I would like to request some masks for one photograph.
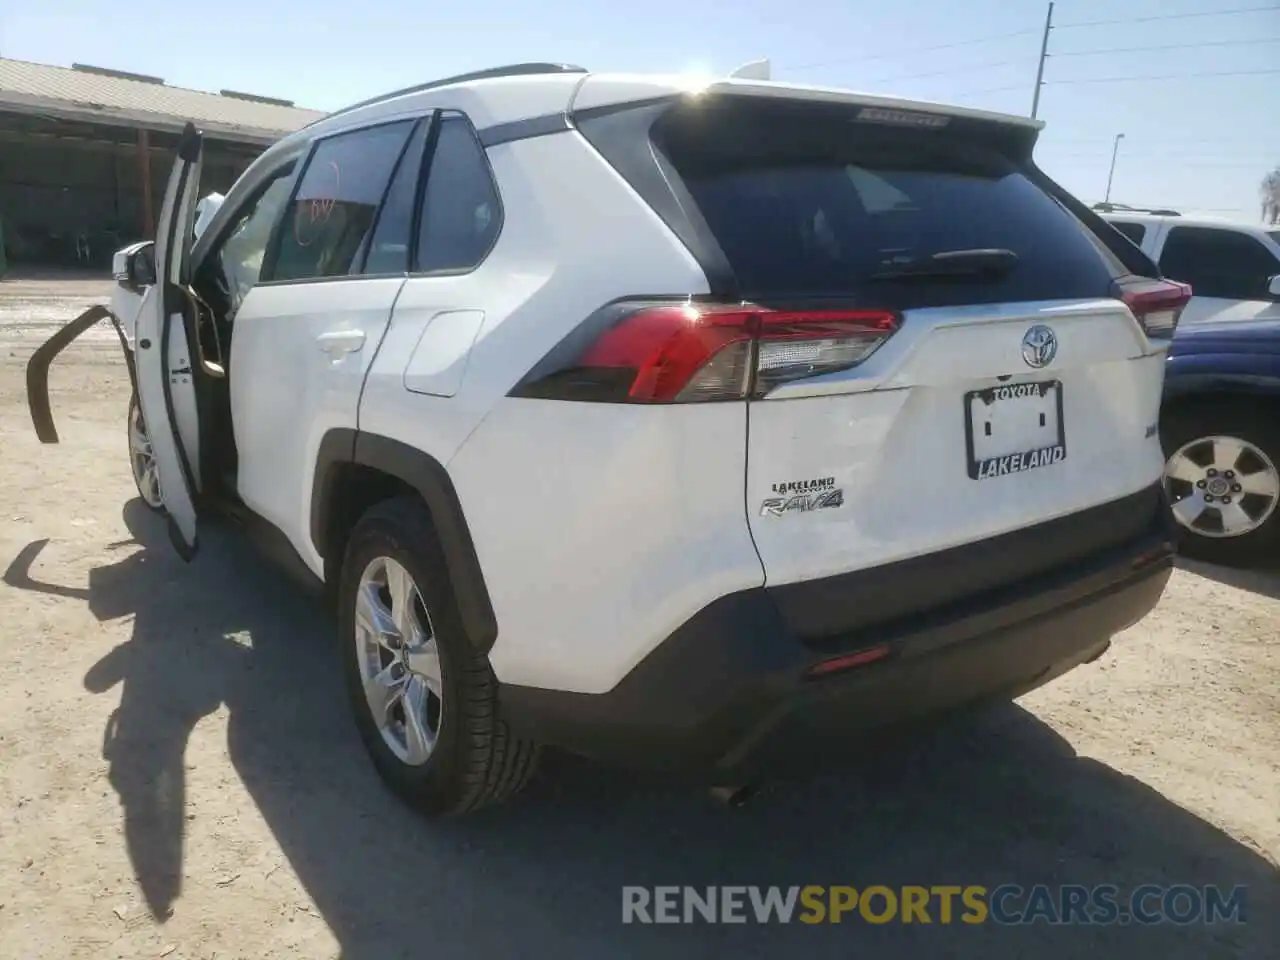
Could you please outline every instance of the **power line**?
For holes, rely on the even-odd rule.
[[[1124,77],[1086,78],[1061,80],[1047,80],[1043,82],[1047,85],[1087,84],[1138,81],[1159,81],[1192,78],[1268,75],[1273,74],[1280,74],[1280,69],[1263,69],[1258,70],[1211,72],[1196,72],[1167,75],[1148,75]]]
[[[806,70],[854,62],[867,62],[892,58],[905,55],[943,50],[994,42],[1028,35],[1036,32],[1031,30],[1022,30],[1011,33],[990,36],[932,46],[912,48],[867,56],[858,55],[832,60],[789,67],[790,70]]]
[[[900,81],[947,75],[951,73],[993,69],[1019,65],[1018,61],[1002,61],[998,62],[988,62],[921,73],[875,78],[866,82],[879,82]]]
[[[1201,42],[1122,48],[1111,48],[1046,54],[1051,58],[1062,57],[1152,51],[1185,49],[1218,46],[1251,45],[1280,43],[1280,38],[1251,39],[1210,41]]]
[[[1223,150],[1210,154],[1189,152],[1175,148],[1165,149],[1149,146],[1144,148],[1134,149],[1126,147],[1124,156],[1148,158],[1157,156],[1205,162],[1254,160],[1258,162],[1266,162],[1266,158],[1280,155],[1280,151],[1262,151],[1252,154]],[[1100,143],[1096,149],[1089,150],[1075,149],[1063,151],[1053,150],[1056,156],[1084,157],[1095,156],[1105,152],[1104,145]]]
[[[1201,169],[1242,169],[1265,170],[1271,166],[1267,161],[1241,162],[1198,161],[1183,161],[1185,166]],[[1105,165],[1109,163],[1109,157],[1104,152],[1096,156],[1086,157],[1074,157],[1061,154],[1045,149],[1042,155],[1054,161],[1058,160],[1069,161],[1076,166]],[[1150,161],[1157,159],[1150,157],[1141,158],[1135,157],[1130,159]]]
[[[1133,18],[1093,21],[1061,24],[1056,24],[1054,29],[1068,29],[1072,28],[1149,22],[1167,20],[1221,16],[1268,11],[1280,11],[1280,6],[1269,5],[1213,11],[1206,11],[1186,13],[1156,15]]]
[[[1180,146],[1192,144],[1200,145],[1210,138],[1203,133],[1191,135],[1190,134],[1172,135],[1161,131],[1157,134],[1147,133],[1141,134],[1142,137],[1158,136],[1160,141]],[[1112,138],[1104,136],[1090,136],[1086,137],[1072,136],[1059,136],[1055,134],[1054,141],[1061,144],[1088,145],[1099,143],[1111,144]],[[1215,136],[1230,135],[1231,131],[1214,133]],[[1131,135],[1126,137],[1126,140],[1137,138]],[[1275,149],[1267,146],[1261,149],[1268,150]]]
[[[1176,162],[1176,165],[1184,169],[1198,170],[1221,169],[1247,169],[1266,170],[1272,167],[1274,163],[1263,160],[1253,161],[1188,160],[1177,158],[1160,158],[1152,156],[1140,157],[1134,156],[1127,159],[1144,163]],[[1109,163],[1109,158],[1106,151],[1100,151],[1097,155],[1087,156],[1075,156],[1058,153],[1047,147],[1041,147],[1042,156],[1082,166],[1100,166]]]
[[[992,93],[1020,89],[1024,89],[1024,84],[1009,85],[965,91],[957,94],[950,94],[949,96],[954,99],[988,93]]]

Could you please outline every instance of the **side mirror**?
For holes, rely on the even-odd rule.
[[[1273,299],[1280,300],[1280,274],[1269,277],[1268,285],[1268,291]]]
[[[136,251],[128,258],[127,265],[128,282],[132,285],[139,288],[152,285],[156,282],[156,275],[153,244],[149,244]]]
[[[140,294],[145,287],[155,284],[156,274],[154,255],[154,243],[149,240],[131,245],[115,253],[113,260],[113,277],[123,286]]]

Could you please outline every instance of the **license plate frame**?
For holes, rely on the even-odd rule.
[[[967,468],[969,477],[974,480],[984,480],[1028,471],[1063,461],[1067,453],[1062,382],[1056,378],[1026,383],[1000,385],[965,392],[963,400]],[[1053,390],[1056,410],[1056,442],[996,456],[978,458],[976,454],[975,431],[975,402],[980,402],[989,408],[992,404],[1025,401],[1027,388],[1035,389],[1037,399],[1043,400],[1046,393]]]

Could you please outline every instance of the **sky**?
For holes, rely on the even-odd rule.
[[[178,0],[0,0],[0,56],[66,66],[79,62],[163,77],[171,85],[214,91],[227,88],[290,99],[303,106],[327,110],[426,80],[500,64],[537,60],[579,64],[589,69],[725,74],[751,59],[770,58],[774,78],[1029,114],[1047,4],[1041,0],[687,0],[646,0],[642,5],[606,0],[469,0],[435,4],[412,0],[214,0],[189,13]],[[1088,203],[1103,199],[1115,136],[1122,132],[1111,200],[1252,221],[1259,219],[1258,183],[1266,171],[1280,164],[1280,2],[1270,0],[1061,0],[1055,5],[1038,116],[1047,124],[1035,154],[1041,167]]]

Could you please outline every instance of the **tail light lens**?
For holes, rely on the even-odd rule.
[[[1180,315],[1192,296],[1192,288],[1186,284],[1167,280],[1144,278],[1126,278],[1116,282],[1116,296],[1127,304],[1149,338],[1166,339],[1173,337]]]
[[[605,307],[556,347],[511,391],[513,396],[605,402],[676,403],[736,400],[763,395],[778,384],[853,367],[865,360],[898,329],[898,319],[895,313],[877,310],[775,310],[750,304],[733,305],[659,302],[622,302]]]

